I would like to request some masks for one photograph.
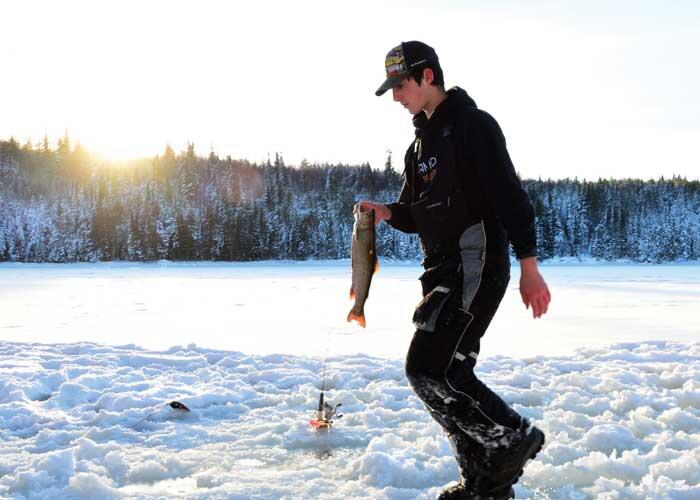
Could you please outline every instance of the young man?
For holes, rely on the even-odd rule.
[[[509,241],[513,246],[521,267],[520,292],[523,301],[537,319],[546,312],[550,301],[550,293],[537,268],[534,212],[528,196],[522,188],[506,149],[504,137],[495,119],[479,109],[465,91],[457,87],[445,91],[442,71],[435,50],[421,42],[403,42],[386,54],[385,65],[387,78],[375,94],[382,95],[387,91],[413,115],[417,135],[405,154],[405,180],[398,202],[385,205],[367,201],[359,202],[362,210],[374,209],[376,224],[383,220],[400,231],[418,234],[425,256],[423,263],[425,271],[420,278],[424,297],[414,313],[415,332],[407,355],[406,371],[409,382],[432,416],[445,430],[453,444],[461,475],[461,482],[442,491],[439,499],[505,499],[514,497],[512,486],[517,482],[527,460],[535,456],[544,443],[544,434],[517,413],[478,379],[474,373],[480,342],[506,290],[510,275]]]

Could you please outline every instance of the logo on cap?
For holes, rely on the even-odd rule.
[[[385,66],[387,77],[395,77],[406,73],[407,71],[405,59],[402,46],[400,45],[391,50],[387,55],[385,61]]]

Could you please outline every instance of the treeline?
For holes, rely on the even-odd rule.
[[[192,145],[178,155],[168,146],[162,156],[120,164],[95,160],[78,144],[72,145],[66,135],[54,149],[47,143],[19,145],[15,140],[0,141],[0,261],[41,262],[65,262],[107,260],[239,260],[333,258],[348,258],[352,226],[352,207],[357,200],[394,201],[403,181],[392,165],[390,154],[382,171],[368,165],[310,164],[288,167],[280,155],[262,164],[216,156],[198,157]],[[700,258],[700,182],[675,178],[655,181],[622,180],[578,181],[523,181],[536,209],[539,250],[541,258],[565,256],[657,262]],[[378,250],[385,258],[420,259],[420,247],[416,238],[380,225],[378,232]]]
[[[524,183],[532,199],[537,217],[538,253],[544,259],[561,256],[591,256],[603,260],[628,259],[638,262],[657,262],[700,259],[700,182],[675,178],[646,181],[632,179],[622,180],[600,180],[596,182],[563,181],[528,181]]]

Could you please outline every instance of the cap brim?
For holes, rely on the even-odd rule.
[[[375,93],[376,96],[380,96],[390,89],[394,87],[400,83],[405,79],[407,75],[404,74],[396,76],[387,78]]]

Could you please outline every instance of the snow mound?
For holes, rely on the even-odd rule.
[[[157,352],[131,346],[109,347],[90,343],[50,345],[3,342],[0,351],[0,497],[61,499],[114,498],[225,498],[229,499],[338,498],[432,499],[443,486],[458,479],[458,470],[446,438],[407,385],[401,362],[362,355],[330,357],[327,362],[327,401],[343,404],[344,416],[329,433],[317,433],[307,424],[318,401],[323,359],[277,355],[255,356],[188,346]],[[700,498],[700,343],[648,342],[582,349],[572,356],[514,359],[501,356],[481,359],[478,370],[482,378],[547,433],[547,444],[516,487],[517,498],[555,499],[586,498]],[[167,405],[177,399],[192,409],[189,413]]]

